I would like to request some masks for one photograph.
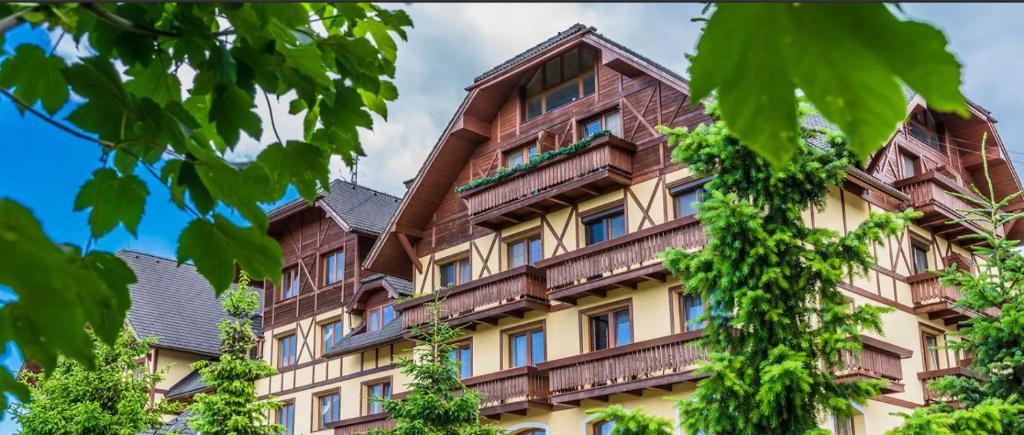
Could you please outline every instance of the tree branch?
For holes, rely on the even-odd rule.
[[[156,37],[178,38],[184,36],[176,33],[149,27],[140,26],[133,22],[110,11],[94,3],[82,3],[81,7],[91,12],[108,23],[120,29],[139,34]],[[232,35],[236,32],[232,29],[224,31],[210,34],[215,37]]]
[[[21,10],[1,19],[0,20],[0,35],[6,34],[6,31],[10,30],[24,22],[24,20],[22,16],[35,9],[33,8],[27,8]]]
[[[271,102],[268,95],[265,89],[263,92],[267,106],[268,111],[271,125],[276,138],[279,144],[284,145],[284,143],[281,138],[279,134],[277,129],[272,107]]]

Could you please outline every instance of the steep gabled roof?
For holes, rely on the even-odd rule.
[[[219,322],[227,316],[208,281],[198,273],[193,265],[185,263],[179,266],[175,260],[135,251],[123,250],[116,254],[130,266],[138,280],[130,289],[132,304],[127,317],[128,321],[138,337],[154,337],[158,347],[217,357],[220,353]]]
[[[189,397],[195,394],[209,389],[202,379],[199,370],[194,370],[187,375],[169,389],[165,395],[166,399],[180,399]]]
[[[595,28],[577,23],[565,30],[513,57],[490,69],[474,78],[474,83],[479,82],[500,73],[511,69],[536,55],[541,53],[548,49],[569,38],[587,31],[595,30]]]
[[[391,217],[398,208],[401,198],[363,186],[338,179],[334,179],[329,186],[329,191],[320,192],[315,204],[322,208],[346,230],[377,235],[382,233],[386,228]],[[303,210],[312,205],[301,198],[298,198],[275,208],[267,212],[268,218],[272,221],[279,220],[296,212]]]

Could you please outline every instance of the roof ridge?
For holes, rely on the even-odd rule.
[[[477,76],[473,80],[473,85],[477,83],[508,70],[512,65],[519,63],[522,59],[531,57],[538,51],[542,51],[551,45],[560,42],[565,39],[580,33],[587,31],[596,31],[595,27],[582,24],[577,22],[565,30],[559,32],[553,36],[519,53],[505,61],[489,69]]]
[[[338,183],[343,183],[350,186],[356,187],[373,192],[379,194],[387,196],[396,200],[401,200],[401,197],[396,196],[386,192],[370,187],[356,183],[349,182],[344,180],[340,178],[336,178],[329,183],[331,185]]]
[[[128,248],[124,248],[117,251],[116,254],[135,254],[144,256],[160,260],[166,260],[172,262],[177,265],[177,259],[164,256],[141,251],[136,250]],[[194,268],[193,264],[186,262],[180,264],[184,265],[188,265]]]

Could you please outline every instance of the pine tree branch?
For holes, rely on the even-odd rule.
[[[34,8],[27,8],[21,10],[1,19],[0,20],[0,35],[4,35],[7,31],[16,27],[24,22],[23,14],[24,15],[34,10]]]

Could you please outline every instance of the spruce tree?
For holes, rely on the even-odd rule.
[[[1007,212],[1007,205],[1023,196],[1024,192],[1017,192],[1000,199],[996,195],[988,169],[986,150],[987,134],[982,139],[982,160],[986,184],[980,189],[972,185],[973,196],[950,192],[974,205],[974,209],[960,210],[964,217],[963,221],[971,223],[982,229],[981,233],[962,236],[961,241],[975,243],[971,248],[976,258],[977,271],[954,265],[940,273],[940,284],[960,289],[962,297],[954,306],[978,314],[962,323],[959,330],[951,334],[962,338],[948,343],[949,348],[970,361],[967,368],[970,377],[945,377],[929,383],[928,389],[947,400],[905,415],[905,425],[891,432],[906,435],[956,433],[973,430],[985,433],[1024,433],[1024,317],[1024,258],[1019,251],[1019,241],[1007,239],[1002,233],[996,231],[1023,217],[1024,212]]]
[[[205,434],[234,434],[238,435],[275,434],[282,430],[281,425],[267,423],[267,414],[281,405],[273,399],[258,401],[255,390],[255,380],[276,374],[276,370],[264,360],[251,358],[249,352],[256,344],[251,318],[259,307],[257,293],[249,287],[249,277],[242,271],[236,288],[227,290],[221,303],[230,318],[220,322],[221,355],[217,361],[199,361],[192,366],[200,371],[203,382],[213,391],[209,394],[197,394],[189,410],[193,414],[188,423],[193,430]]]
[[[153,339],[137,339],[126,327],[119,334],[113,347],[103,343],[90,332],[96,347],[95,367],[86,367],[76,361],[62,357],[52,372],[45,373],[21,372],[20,379],[30,390],[30,401],[13,404],[10,413],[21,427],[21,433],[28,435],[68,434],[73,435],[102,434],[133,435],[160,426],[162,412],[173,412],[172,405],[160,400],[154,407],[149,407],[150,391],[162,378],[162,372],[149,373],[142,363]]]
[[[784,166],[776,167],[741,144],[722,120],[688,130],[660,128],[674,147],[672,160],[685,165],[698,176],[711,176],[697,215],[705,231],[708,244],[697,253],[670,248],[663,255],[665,265],[682,282],[684,291],[708,303],[706,335],[701,341],[709,358],[699,369],[707,374],[693,394],[678,404],[686,433],[745,434],[801,434],[819,431],[819,423],[827,414],[847,415],[852,412],[851,402],[861,403],[878,394],[884,381],[836,382],[834,372],[841,369],[843,352],[859,352],[861,331],[880,332],[882,307],[868,305],[852,306],[837,287],[841,282],[866,271],[875,263],[870,246],[902,231],[913,213],[872,213],[866,221],[843,236],[832,230],[809,227],[802,216],[811,207],[823,209],[830,186],[841,186],[846,169],[857,163],[840,134],[802,129],[795,155]],[[714,106],[709,106],[709,115],[720,120]]]
[[[614,422],[610,435],[673,435],[673,426],[671,421],[665,418],[649,414],[642,409],[628,410],[621,405],[613,405],[608,407],[590,410],[586,413],[594,415],[595,421],[609,421]]]
[[[372,431],[373,435],[497,435],[505,432],[492,426],[481,424],[479,411],[481,394],[464,386],[459,378],[458,363],[449,355],[455,348],[449,343],[462,334],[440,318],[443,308],[439,300],[435,299],[427,308],[430,315],[429,323],[415,332],[417,342],[412,357],[397,362],[401,372],[411,378],[408,394],[400,399],[384,399],[380,401],[384,410],[396,424],[396,428]]]

